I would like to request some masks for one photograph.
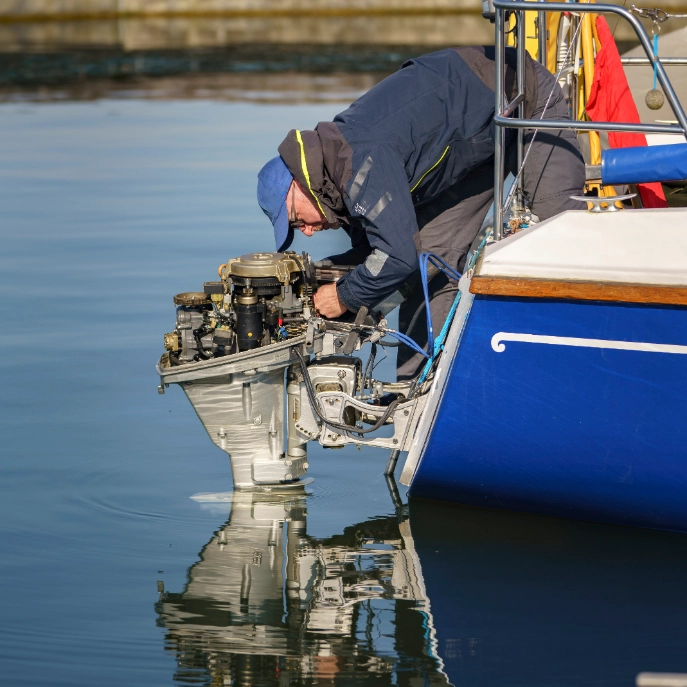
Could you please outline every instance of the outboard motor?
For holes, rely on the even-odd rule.
[[[218,269],[220,281],[205,282],[202,292],[187,292],[175,295],[176,327],[164,336],[165,351],[156,367],[160,376],[160,394],[170,383],[181,386],[214,443],[230,455],[234,484],[239,489],[264,485],[297,486],[308,469],[306,442],[317,439],[326,448],[340,448],[350,443],[402,450],[411,425],[419,415],[417,399],[407,399],[409,384],[382,383],[371,378],[372,365],[364,372],[359,358],[352,355],[365,341],[378,342],[387,330],[382,314],[365,318],[365,312],[341,321],[324,320],[314,310],[312,295],[319,285],[335,282],[353,267],[314,264],[306,253],[254,253],[231,259]],[[371,436],[385,425],[393,425],[392,436]],[[396,400],[392,407],[380,401],[389,391]]]

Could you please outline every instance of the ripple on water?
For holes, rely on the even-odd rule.
[[[341,482],[335,484],[331,484],[324,482],[314,485],[317,487],[312,489],[314,499],[318,501],[326,500],[329,504],[335,504],[339,502],[345,502],[358,497],[359,491],[355,487],[354,483],[342,480]]]
[[[128,633],[122,632],[119,622],[109,627],[105,623],[88,621],[78,624],[65,620],[59,632],[35,622],[30,628],[0,627],[0,662],[3,667],[3,684],[16,686],[27,685],[33,687],[62,684],[81,685],[92,684],[93,672],[102,672],[112,680],[123,670],[136,669],[142,673],[150,673],[153,666],[157,667],[156,673],[160,671],[162,660],[151,663],[150,657],[160,651],[160,634],[130,627]],[[98,656],[97,668],[89,657]],[[75,651],[82,659],[76,661]]]
[[[153,521],[185,524],[207,520],[196,508],[179,508],[179,501],[176,495],[164,495],[151,490],[151,484],[131,484],[117,478],[106,472],[91,471],[74,477],[71,481],[71,487],[64,500],[78,515],[96,519],[101,522],[117,522],[126,521],[129,527],[147,526]],[[148,507],[151,503],[156,507]]]
[[[69,499],[73,504],[82,509],[89,512],[103,515],[107,518],[119,520],[126,520],[131,521],[135,524],[139,522],[143,523],[150,520],[164,520],[172,522],[187,522],[187,518],[181,518],[178,513],[174,514],[171,512],[158,512],[139,510],[129,507],[117,502],[112,498],[97,497],[93,495],[84,496]]]

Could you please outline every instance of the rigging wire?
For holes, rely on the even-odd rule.
[[[611,36],[614,38],[615,32],[620,21],[621,16],[617,15],[616,20]],[[623,4],[622,7],[625,8],[626,6],[627,0],[623,0]],[[632,5],[630,11],[632,11],[633,6],[635,5]]]
[[[583,22],[579,21],[576,29],[560,68],[554,79],[554,83],[546,101],[540,120],[543,120],[550,103],[552,97],[564,68],[568,63],[570,52],[577,39],[577,35]],[[518,182],[528,158],[533,144],[539,130],[535,129],[517,174],[512,185],[503,207],[504,216],[508,209],[518,186]]]

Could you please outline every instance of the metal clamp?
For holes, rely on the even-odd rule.
[[[631,5],[630,10],[642,18],[652,20],[655,27],[662,23],[675,16],[670,14],[661,8],[639,8],[634,5]],[[676,15],[678,16],[685,16],[683,15]]]
[[[389,419],[393,424],[394,432],[391,437],[379,437],[357,436],[351,432],[342,433],[323,423],[320,436],[320,443],[324,446],[342,446],[350,443],[365,446],[405,450],[405,441],[412,423],[417,420],[416,408],[418,403],[418,399],[412,399],[399,404],[396,408]],[[324,392],[317,395],[325,417],[335,423],[344,423],[346,409],[351,407],[355,410],[368,416],[379,418],[386,412],[387,408],[382,406],[374,406],[360,401],[342,392]]]
[[[593,213],[616,212],[620,210],[615,204],[616,202],[630,199],[636,197],[637,194],[633,193],[624,195],[608,197],[592,196],[569,196],[573,200],[591,203],[592,205],[588,212]]]

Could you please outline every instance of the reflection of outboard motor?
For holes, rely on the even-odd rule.
[[[342,534],[319,540],[306,534],[306,496],[302,490],[292,490],[287,493],[233,492],[230,519],[201,551],[200,560],[191,567],[183,593],[162,592],[156,608],[159,625],[167,628],[166,645],[175,651],[180,670],[205,671],[213,684],[264,684],[280,675],[282,685],[295,683],[304,678],[355,672],[358,679],[378,681],[380,674],[393,671],[395,662],[403,665],[404,674],[429,684],[447,684],[434,653],[431,624],[418,562],[406,522],[399,524],[397,516],[377,518],[347,527]],[[406,634],[389,647],[389,637],[395,633],[394,616],[402,617]],[[356,626],[370,628],[359,638]]]

